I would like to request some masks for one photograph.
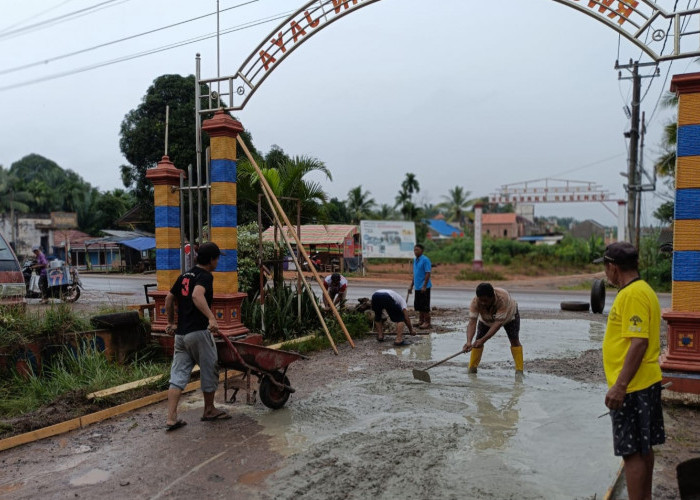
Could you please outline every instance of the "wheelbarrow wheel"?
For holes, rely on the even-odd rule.
[[[262,403],[269,408],[274,409],[282,408],[288,400],[290,393],[287,389],[281,388],[271,382],[270,377],[273,376],[275,380],[288,386],[290,385],[289,379],[280,372],[274,372],[271,374],[265,374],[260,381],[259,392],[259,396]]]

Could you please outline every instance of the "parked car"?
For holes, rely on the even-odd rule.
[[[5,238],[0,233],[0,306],[24,306],[26,290],[24,279],[17,257]]]

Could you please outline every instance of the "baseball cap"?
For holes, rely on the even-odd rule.
[[[638,262],[638,253],[636,248],[631,243],[625,242],[616,242],[607,246],[603,256],[593,261],[595,263],[609,262],[618,265],[634,263]]]
[[[32,252],[37,250],[41,250],[41,247],[39,245],[35,245],[33,246],[32,247]]]
[[[218,245],[212,242],[207,242],[200,245],[197,251],[197,256],[209,260],[217,258],[221,255],[227,255],[219,249]]]

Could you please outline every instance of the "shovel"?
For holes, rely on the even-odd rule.
[[[428,367],[424,370],[413,369],[413,375],[414,379],[420,380],[428,383],[432,382],[429,373],[426,371],[464,353],[462,349],[460,351],[432,365]]]

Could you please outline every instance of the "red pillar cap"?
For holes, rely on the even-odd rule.
[[[206,132],[211,137],[231,137],[235,138],[238,134],[244,130],[242,125],[239,121],[235,120],[227,113],[222,110],[218,110],[215,114],[213,118],[203,121],[202,130]]]

